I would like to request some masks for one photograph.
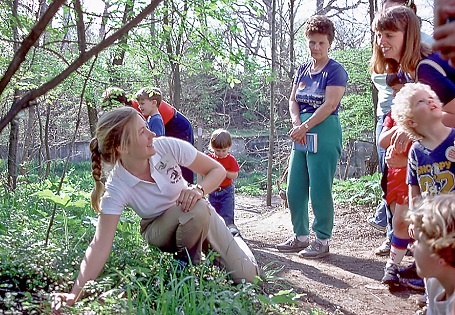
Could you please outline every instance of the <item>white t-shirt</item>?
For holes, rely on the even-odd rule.
[[[390,110],[393,103],[393,90],[386,84],[386,80],[387,74],[382,74],[372,73],[371,78],[374,84],[378,91],[378,104],[376,114],[376,116],[383,116],[387,114]]]
[[[428,298],[427,315],[455,315],[455,293],[454,293],[444,301],[441,301],[445,294],[445,289],[436,278],[429,278],[427,281],[427,288]]]
[[[189,185],[182,176],[179,165],[188,166],[195,160],[198,151],[189,143],[175,138],[167,137],[154,138],[153,143],[157,153],[150,158],[150,163],[151,175],[155,181],[155,183],[142,180],[129,173],[118,161],[110,173],[105,186],[106,190],[101,199],[101,212],[104,214],[116,214],[120,215],[127,206],[131,207],[141,218],[154,218],[159,216],[165,211],[175,205],[181,191]]]

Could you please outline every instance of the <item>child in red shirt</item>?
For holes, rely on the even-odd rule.
[[[379,137],[379,145],[387,150],[386,157],[388,164],[387,178],[386,201],[393,215],[392,223],[393,231],[390,254],[385,267],[382,282],[392,287],[399,285],[399,280],[398,273],[400,264],[407,251],[407,247],[410,241],[408,230],[408,225],[405,218],[409,206],[408,197],[408,186],[406,182],[407,162],[407,156],[412,143],[407,135],[397,126],[391,116],[393,109],[392,105],[392,109],[384,119],[382,132]],[[392,88],[394,96],[411,79],[403,72],[399,71],[396,73],[391,73],[387,74],[386,82]],[[394,162],[390,165],[390,159]]]
[[[234,210],[235,206],[234,195],[234,189],[233,180],[237,178],[240,168],[235,158],[230,153],[230,149],[232,145],[232,141],[230,133],[223,129],[217,129],[212,133],[210,141],[210,149],[214,152],[207,155],[219,162],[226,170],[226,177],[216,190],[209,194],[209,201],[215,209],[218,214],[224,219],[226,225],[229,229],[233,236],[240,236],[238,229],[234,223]]]

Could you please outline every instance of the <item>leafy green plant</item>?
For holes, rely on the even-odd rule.
[[[139,232],[139,219],[133,212],[126,210],[119,223],[110,256],[99,278],[86,284],[84,297],[73,307],[65,309],[65,314],[78,314],[90,312],[101,314],[286,314],[286,310],[292,308],[300,295],[286,288],[264,290],[263,283],[279,283],[279,279],[268,276],[254,284],[246,283],[234,285],[228,274],[213,263],[217,256],[212,252],[207,255],[204,262],[196,266],[190,265],[182,270],[171,255],[146,244]],[[81,259],[94,233],[97,222],[97,215],[89,206],[87,193],[93,184],[88,163],[83,167],[78,163],[69,165],[71,176],[67,177],[60,194],[55,194],[58,179],[29,182],[31,174],[19,178],[20,182],[16,191],[1,195],[0,202],[0,308],[21,313],[50,313],[50,293],[56,291],[68,292],[77,276]],[[59,204],[48,247],[44,243],[44,237],[53,203]],[[49,178],[54,178],[59,171],[58,167],[53,167]],[[257,180],[262,181],[259,172]]]
[[[371,206],[375,205],[381,200],[382,192],[380,184],[381,174],[375,173],[376,174],[363,176],[360,178],[350,178],[346,180],[341,180],[335,179],[333,187],[333,194],[335,202],[341,204],[362,204]]]

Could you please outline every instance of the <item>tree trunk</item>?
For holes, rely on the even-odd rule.
[[[125,32],[125,34],[119,39],[117,48],[118,50],[114,57],[112,62],[113,66],[113,70],[111,78],[111,84],[118,86],[122,81],[121,76],[117,70],[115,66],[121,66],[123,65],[126,52],[126,48],[128,43],[127,37],[129,32]],[[134,4],[134,0],[129,0],[131,1],[126,1],[122,21],[123,25],[124,25],[131,20]]]
[[[50,168],[51,158],[49,144],[49,132],[50,116],[51,108],[50,104],[46,104],[46,116],[44,134],[44,142],[45,152],[46,166],[45,177],[47,178],[50,172]]]
[[[28,109],[28,120],[27,127],[25,133],[25,138],[22,152],[22,156],[20,168],[20,172],[21,174],[25,174],[25,170],[23,169],[23,165],[24,163],[29,161],[31,157],[32,153],[31,143],[32,144],[36,142],[33,139],[34,131],[33,131],[35,123],[35,117],[36,105],[31,105]]]
[[[163,20],[163,24],[169,26],[170,29],[178,29],[179,31],[176,37],[175,42],[172,42],[172,35],[167,36],[166,41],[166,50],[169,60],[170,66],[172,71],[169,82],[169,86],[171,102],[176,109],[181,109],[181,81],[180,64],[179,57],[183,50],[183,38],[184,34],[183,32],[184,26],[186,22],[186,14],[180,14],[180,27],[170,22],[175,20],[170,15],[174,13],[174,5],[168,1],[165,1],[164,4],[168,9],[168,13],[164,15]],[[184,6],[182,12],[187,12],[189,6],[187,1],[185,1]]]
[[[16,190],[17,176],[18,146],[19,138],[19,120],[15,117],[10,123],[9,147],[8,152],[8,185],[11,190]],[[19,37],[17,25],[14,23],[12,27],[14,43],[13,48],[15,53],[19,50]],[[18,7],[18,0],[14,0],[13,3],[12,13],[14,18],[18,19],[17,11]],[[13,106],[16,101],[20,98],[20,90],[15,89]]]
[[[87,98],[86,100],[87,110],[89,122],[91,136],[92,138],[95,137],[96,130],[96,126],[98,119],[97,113],[97,109],[95,108],[95,104],[90,102]]]
[[[18,144],[19,126],[19,122],[17,118],[14,118],[10,124],[11,129],[10,130],[9,142],[8,165],[8,185],[10,189],[14,191],[16,189],[17,179],[17,154]]]
[[[275,20],[276,12],[276,0],[272,0],[272,9],[271,16],[269,16],[269,21],[271,21],[271,41],[272,63],[272,78],[270,85],[270,115],[269,138],[269,154],[268,158],[267,179],[267,188],[266,205],[271,207],[272,187],[273,184],[272,179],[272,173],[274,150],[275,118],[274,120],[275,104],[275,91],[276,69],[277,58],[276,49],[276,18]]]
[[[106,26],[108,19],[110,5],[108,1],[104,1],[104,6],[103,15],[99,31],[99,37],[101,41],[105,36],[106,34]]]
[[[289,73],[292,77],[295,71],[295,62],[296,64],[295,56],[295,52],[294,43],[295,37],[294,28],[295,14],[294,10],[295,4],[295,0],[290,0],[289,3],[290,8],[289,19],[289,56],[290,64]]]

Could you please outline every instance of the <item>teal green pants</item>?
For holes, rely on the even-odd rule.
[[[297,235],[310,235],[309,224],[308,205],[310,199],[313,210],[314,218],[312,228],[316,235],[320,239],[329,239],[332,234],[334,218],[334,210],[332,194],[332,189],[333,179],[335,175],[338,160],[341,154],[342,142],[342,135],[340,122],[338,115],[331,115],[322,122],[308,131],[318,134],[318,148],[317,153],[309,153],[296,150],[292,150],[289,165],[287,187],[287,196],[294,232]],[[304,121],[312,115],[310,113],[301,114],[301,120]]]

